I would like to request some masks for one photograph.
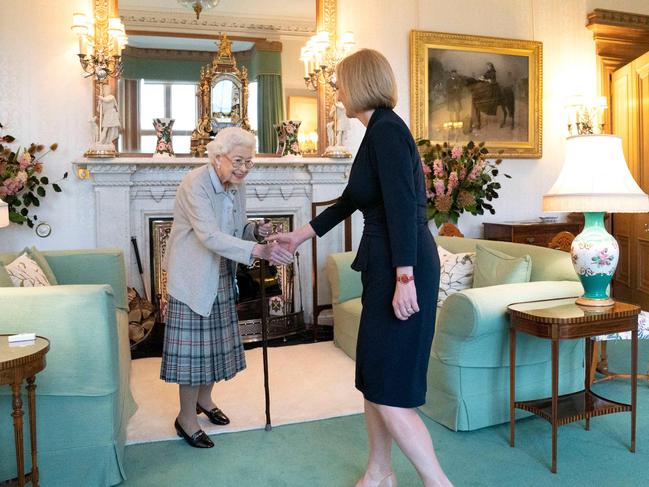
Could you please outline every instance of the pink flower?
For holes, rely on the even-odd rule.
[[[23,188],[23,183],[17,178],[10,178],[5,180],[4,184],[6,195],[14,195],[18,192]]]
[[[32,161],[31,155],[27,152],[23,152],[18,158],[18,162],[20,170],[24,170],[28,168],[31,165]]]
[[[461,156],[463,151],[461,146],[456,146],[452,149],[451,153],[451,157],[454,159],[458,159]]]
[[[454,189],[457,187],[458,183],[458,178],[457,173],[454,171],[450,173],[449,178],[447,190],[447,195],[451,195]]]
[[[470,173],[468,177],[469,180],[473,181],[477,179],[480,174],[481,176],[484,166],[484,162],[485,161],[481,160],[476,163],[476,164]]]
[[[297,142],[293,142],[291,146],[291,150],[295,153],[298,153],[299,151],[299,144]]]
[[[16,176],[15,179],[19,181],[21,185],[25,185],[23,184],[27,181],[28,177],[27,173],[24,171],[19,171]]]
[[[460,180],[464,180],[466,177],[467,171],[466,167],[462,167],[459,174],[459,178]]]
[[[435,179],[433,185],[435,192],[436,195],[443,195],[445,192],[445,184],[443,180],[441,179]]]
[[[430,167],[424,163],[423,162],[421,163],[423,172],[426,175],[430,174],[432,171]]]
[[[442,159],[435,159],[433,162],[433,171],[435,178],[439,178],[443,176],[443,164],[441,160]]]

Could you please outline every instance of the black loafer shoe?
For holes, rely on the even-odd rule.
[[[208,435],[201,429],[200,429],[192,435],[190,436],[186,433],[180,425],[177,418],[174,424],[178,436],[183,438],[191,446],[197,448],[212,448],[214,444]]]
[[[197,402],[196,409],[197,414],[204,413],[214,425],[226,425],[230,423],[229,418],[217,407],[209,411],[200,406]]]

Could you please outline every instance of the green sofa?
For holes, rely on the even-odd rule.
[[[122,253],[117,250],[80,250],[72,251],[43,252],[59,284],[51,287],[26,288],[0,287],[0,333],[34,332],[50,340],[50,350],[46,356],[46,368],[36,376],[37,445],[41,485],[46,486],[105,486],[118,484],[125,478],[123,458],[127,423],[136,407],[129,389],[130,358],[125,270]],[[15,477],[16,471],[10,387],[1,387],[0,395],[0,479]],[[30,469],[29,428],[25,427],[26,466]],[[0,263],[8,263],[20,254],[0,254]],[[26,391],[22,395],[26,406]]]
[[[453,430],[473,430],[509,421],[509,321],[506,311],[508,303],[582,295],[583,290],[575,273],[568,253],[536,246],[465,238],[435,237],[437,244],[453,253],[474,251],[477,243],[516,257],[530,254],[532,262],[531,282],[470,289],[451,295],[437,311],[437,320],[428,370],[428,388],[425,405],[420,408],[424,414]],[[350,358],[355,358],[356,346],[361,308],[361,291],[360,274],[349,269],[354,257],[353,251],[329,255],[326,269],[332,292],[334,324],[334,341]],[[519,333],[517,340],[516,374],[517,380],[517,400],[551,396],[550,342]],[[583,389],[583,340],[561,341],[559,376],[561,394]],[[527,412],[517,411],[518,417],[527,416]]]

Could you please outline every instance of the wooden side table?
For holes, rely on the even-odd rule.
[[[514,447],[515,435],[515,409],[519,408],[533,413],[550,422],[552,429],[552,458],[551,473],[557,473],[557,427],[585,418],[585,429],[589,430],[591,417],[612,413],[630,411],[631,415],[631,438],[630,451],[635,453],[636,417],[637,358],[638,319],[640,307],[617,301],[613,306],[602,308],[577,306],[574,298],[519,303],[508,306],[510,321],[510,446]],[[589,337],[624,331],[632,331],[631,372],[631,404],[621,403],[607,399],[591,391],[590,386],[590,371],[592,359],[592,341]],[[515,401],[516,332],[523,332],[537,337],[551,339],[552,369],[552,398],[523,401]],[[585,338],[586,368],[583,391],[558,396],[559,339]]]
[[[33,486],[39,486],[39,476],[37,462],[35,391],[35,375],[46,367],[45,356],[49,349],[49,341],[45,338],[38,336],[33,342],[8,345],[8,335],[0,335],[0,385],[10,385],[12,389],[12,401],[13,411],[11,415],[13,417],[17,470],[17,478],[2,483],[2,485],[17,485],[21,487],[27,482],[31,482]],[[27,381],[31,454],[32,471],[26,474],[24,470],[23,418],[21,387],[23,380]]]

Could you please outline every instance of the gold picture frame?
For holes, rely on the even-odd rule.
[[[448,142],[461,144],[469,141],[484,142],[491,153],[499,153],[500,158],[542,158],[542,42],[412,30],[410,40],[411,99],[411,129],[416,140],[427,139],[434,143]]]

